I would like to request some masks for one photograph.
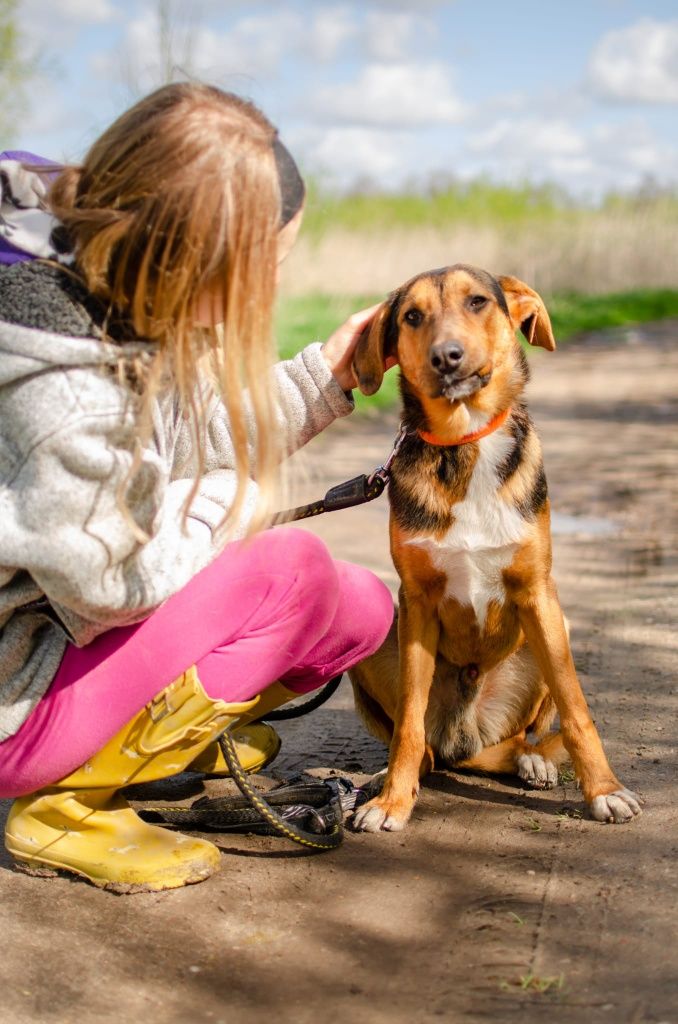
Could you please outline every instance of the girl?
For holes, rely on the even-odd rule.
[[[301,220],[304,190],[296,165],[263,115],[246,101],[204,85],[182,83],[161,88],[121,116],[92,147],[81,166],[63,169],[50,188],[48,203],[54,222],[48,248],[63,262],[18,259],[0,272],[0,796],[16,798],[8,819],[5,844],[21,868],[41,874],[63,869],[117,891],[156,890],[200,881],[218,869],[217,847],[142,822],[117,791],[123,786],[171,775],[188,767],[219,768],[214,741],[226,724],[245,721],[322,684],[376,650],[392,620],[392,601],[385,587],[365,569],[334,560],[315,536],[288,528],[258,532],[270,510],[277,462],[352,408],[352,352],[374,309],[355,315],[323,345],[316,344],[270,370],[269,344],[277,265],[293,244]],[[276,750],[269,734],[268,749],[250,751],[252,767]]]

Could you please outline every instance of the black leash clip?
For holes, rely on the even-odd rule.
[[[322,500],[295,508],[282,511],[272,516],[270,526],[302,520],[328,512],[344,509],[370,502],[382,494],[389,480],[391,465],[408,434],[408,429],[401,424],[392,450],[383,465],[379,466],[369,475],[363,474],[330,488]]]
[[[363,474],[350,480],[341,483],[329,489],[326,494],[323,502],[325,511],[333,511],[355,506],[367,502],[382,492],[386,483],[379,478],[369,480],[367,475]],[[377,479],[379,479],[381,486],[375,494],[373,485],[377,484]]]

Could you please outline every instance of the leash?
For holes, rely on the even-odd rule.
[[[336,848],[343,840],[343,816],[354,808],[360,792],[348,779],[338,778],[315,783],[284,784],[265,796],[252,785],[239,759],[229,728],[224,730],[217,740],[232,777],[243,797],[202,797],[187,807],[166,805],[139,809],[138,813],[144,820],[186,828],[224,832],[244,832],[263,835],[280,835],[307,848],[319,852]],[[314,697],[300,705],[267,714],[266,719],[284,720],[301,717],[325,703],[337,689],[342,679],[341,673],[328,682]]]
[[[309,783],[296,776],[263,794],[249,786],[247,775],[233,774],[236,782],[252,789],[253,799],[249,792],[240,797],[200,798],[188,807],[143,807],[136,812],[147,822],[221,833],[243,833],[269,836],[278,834],[316,852],[338,848],[343,840],[343,817],[378,793],[381,787],[383,772],[359,787],[343,776]]]
[[[146,807],[137,811],[144,820],[186,828],[221,832],[242,832],[261,835],[280,835],[312,851],[321,852],[337,848],[343,842],[343,817],[372,795],[370,783],[358,788],[349,779],[338,777],[315,783],[288,781],[265,795],[252,785],[239,760],[231,734],[228,727],[217,740],[233,779],[243,797],[201,797],[188,807],[176,806]],[[290,710],[286,717],[299,717],[324,703],[339,685],[342,676],[337,676],[324,687],[319,697]]]
[[[355,805],[358,788],[346,778],[336,777],[323,782],[309,783],[293,779],[267,792],[264,802],[266,806],[265,817],[251,802],[249,796],[234,797],[200,798],[191,807],[145,808],[139,812],[145,820],[162,822],[184,828],[192,827],[203,831],[273,835],[280,830],[270,822],[269,812],[275,812],[284,823],[283,836],[290,838],[288,827],[290,823],[299,827],[310,837],[313,849],[317,849],[320,841],[322,849],[335,848],[341,840],[335,838],[343,818]],[[324,846],[322,834],[334,831],[330,845]]]
[[[279,512],[272,517],[271,526],[297,521],[331,512],[364,504],[376,499],[383,493],[390,476],[390,467],[409,432],[407,428],[401,424],[392,449],[387,459],[370,474],[363,474],[330,488],[321,500]]]
[[[330,512],[361,505],[376,499],[383,493],[390,476],[390,468],[406,437],[415,434],[426,443],[438,447],[455,447],[479,440],[500,428],[505,423],[512,411],[511,406],[494,417],[481,429],[450,442],[442,440],[435,435],[421,430],[413,431],[401,423],[391,451],[386,461],[370,474],[363,474],[330,488],[321,500],[276,513],[269,522],[271,526],[302,520]]]
[[[342,675],[338,675],[332,679],[308,700],[303,703],[293,705],[287,708],[281,708],[268,712],[265,717],[266,721],[285,721],[295,719],[311,712],[325,704],[336,691],[342,679]]]

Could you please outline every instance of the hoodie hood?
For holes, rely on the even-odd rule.
[[[103,313],[101,304],[92,298],[70,274],[52,265],[33,261],[0,268],[0,386],[9,384],[27,376],[55,368],[116,366],[120,361],[150,354],[155,350],[155,344],[137,341],[117,343],[103,339],[102,323]]]
[[[0,321],[0,387],[15,382],[22,378],[55,368],[110,366],[115,367],[120,361],[149,354],[149,344],[136,343],[115,344],[92,338],[84,338],[64,335],[35,328],[28,328]]]

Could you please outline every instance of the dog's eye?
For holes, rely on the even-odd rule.
[[[488,302],[487,297],[480,295],[476,295],[471,297],[468,301],[469,308],[473,311],[478,311],[484,307]]]
[[[404,320],[410,325],[415,327],[420,325],[425,317],[419,309],[414,308],[407,311],[404,316]]]

